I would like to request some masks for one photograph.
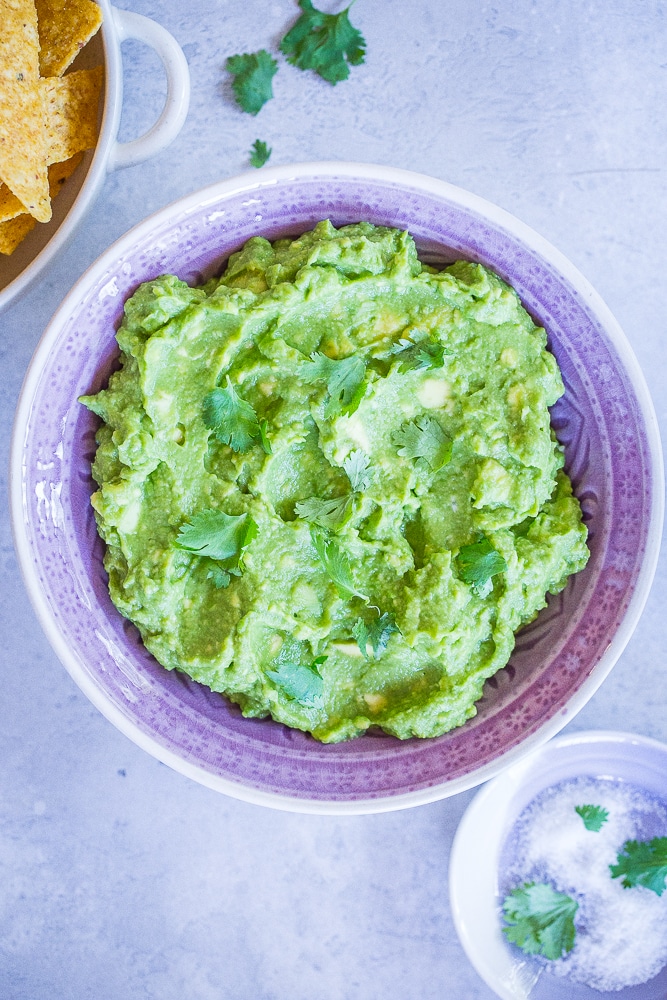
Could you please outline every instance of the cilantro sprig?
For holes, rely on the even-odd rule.
[[[206,557],[213,561],[213,565],[208,574],[218,588],[229,586],[231,575],[239,576],[244,568],[243,559],[246,549],[257,534],[257,526],[253,519],[246,513],[239,515],[231,515],[219,510],[207,509],[197,513],[180,527],[176,542],[177,547],[201,557]]]
[[[286,660],[277,660],[274,670],[268,670],[267,674],[284,692],[288,697],[296,701],[305,707],[321,708],[323,704],[323,691],[324,683],[319,667],[326,661],[327,655],[317,657],[310,665],[304,665],[294,661]]]
[[[232,55],[226,60],[226,68],[234,78],[232,86],[237,102],[243,111],[253,115],[257,114],[268,100],[273,97],[272,80],[278,68],[277,62],[264,48],[257,52]]]
[[[585,805],[575,806],[575,812],[581,817],[585,827],[588,831],[595,832],[599,832],[608,818],[609,814],[608,810],[601,806],[590,804],[583,804]]]
[[[481,541],[461,547],[456,558],[456,564],[460,578],[471,586],[472,590],[481,598],[487,597],[493,588],[493,577],[507,570],[507,564],[504,558],[493,546],[487,538],[483,538]]]
[[[508,894],[504,901],[503,910],[506,926],[502,929],[507,938],[528,954],[539,954],[548,959],[554,960],[571,951],[574,946],[576,933],[574,920],[579,904],[566,894],[556,892],[550,885],[542,883],[527,883]]]
[[[350,481],[351,491],[337,497],[327,499],[312,497],[296,502],[295,509],[298,517],[324,528],[335,531],[340,529],[349,519],[352,512],[355,494],[365,491],[370,485],[372,474],[370,470],[370,459],[360,450],[354,450],[343,460],[343,467]]]
[[[363,395],[366,370],[366,361],[355,354],[343,359],[332,359],[318,351],[311,355],[311,359],[300,366],[300,372],[305,382],[309,384],[326,383],[328,395],[324,413],[327,420],[342,413],[349,415],[355,411]]]
[[[379,658],[386,649],[392,634],[400,634],[400,630],[397,625],[394,617],[391,613],[385,612],[369,623],[359,618],[351,630],[362,654],[366,660],[370,659],[368,649],[370,645],[374,659]]]
[[[609,866],[612,878],[622,877],[623,888],[642,886],[661,896],[667,887],[667,837],[657,837],[647,841],[628,840],[624,844],[622,850],[617,856],[617,864]]]
[[[312,541],[318,556],[323,567],[336,587],[340,596],[346,599],[357,597],[367,602],[370,598],[361,592],[355,585],[349,556],[336,539],[329,534],[319,526],[311,524],[310,532]]]
[[[266,421],[259,422],[253,407],[239,395],[227,375],[227,388],[218,387],[205,396],[202,405],[202,415],[206,427],[213,431],[220,442],[229,445],[235,452],[246,452],[258,438],[266,454],[271,454],[271,448],[267,435],[267,426]]]
[[[312,69],[332,85],[348,78],[351,65],[355,66],[364,62],[366,43],[360,31],[353,27],[349,19],[350,6],[338,14],[327,14],[316,9],[310,0],[298,0],[302,13],[298,20],[281,41],[280,49],[291,64],[303,70]]]
[[[400,456],[410,459],[423,459],[430,467],[433,472],[437,471],[450,461],[452,453],[452,441],[434,418],[428,415],[424,415],[406,423],[393,433],[392,439],[397,448]]]
[[[439,343],[426,339],[415,342],[403,337],[394,347],[391,353],[397,356],[399,371],[404,372],[412,370],[425,370],[443,368],[445,355],[450,355],[452,352]]]

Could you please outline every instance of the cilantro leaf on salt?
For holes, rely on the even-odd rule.
[[[270,158],[272,150],[263,140],[256,139],[251,148],[250,161],[251,166],[257,168],[261,168]]]
[[[617,856],[617,864],[609,866],[613,879],[623,876],[622,885],[626,888],[642,886],[661,896],[667,886],[667,837],[656,837],[649,841],[641,841],[630,840],[625,842],[621,851]]]
[[[507,570],[507,564],[504,558],[491,544],[487,538],[483,538],[481,541],[461,547],[456,558],[456,562],[460,578],[469,585],[478,596],[484,598],[490,593],[493,587],[492,580],[494,576]]]
[[[311,360],[300,365],[301,375],[308,384],[326,383],[329,398],[325,407],[325,417],[328,419],[341,413],[351,414],[358,406],[363,394],[366,369],[365,359],[354,355],[338,360],[332,359],[318,351],[311,355]]]
[[[223,567],[226,572],[239,571],[242,567],[243,553],[257,533],[257,526],[252,518],[246,513],[239,515],[229,515],[220,510],[206,509],[196,514],[181,526],[176,541],[178,547],[194,554],[227,564]],[[214,575],[215,586],[226,586],[226,583],[217,583]]]
[[[240,396],[227,375],[227,388],[215,388],[203,398],[202,415],[206,427],[214,431],[216,437],[221,443],[229,445],[236,452],[246,452],[258,437],[267,455],[272,452],[266,433],[266,420],[260,426],[255,411],[251,405]]]
[[[327,14],[314,8],[310,0],[298,0],[302,13],[298,20],[282,39],[280,49],[290,63],[301,69],[312,69],[333,85],[349,77],[349,66],[363,64],[366,44],[364,37],[349,21],[349,7],[338,14]]]
[[[310,532],[312,541],[319,558],[325,570],[335,585],[341,597],[348,599],[355,596],[367,602],[369,598],[358,590],[355,586],[348,554],[339,544],[336,539],[329,535],[319,527],[311,525]]]
[[[290,697],[306,707],[320,708],[323,704],[323,679],[318,667],[326,660],[327,656],[320,656],[315,659],[312,664],[308,666],[290,661],[277,661],[276,669],[267,671],[267,675]]]
[[[601,806],[589,804],[579,806],[575,806],[575,811],[582,819],[586,829],[592,832],[599,832],[602,827],[607,820],[609,815],[608,810]]]
[[[439,470],[450,460],[452,452],[452,441],[434,418],[424,415],[402,425],[392,436],[392,440],[398,447],[398,455],[410,459],[423,458],[434,472]]]
[[[396,624],[394,617],[391,613],[385,612],[369,624],[359,617],[352,629],[352,633],[364,658],[369,660],[368,645],[372,648],[374,658],[379,658],[386,649],[390,638],[392,634],[400,634],[400,630]]]
[[[557,892],[547,884],[527,883],[514,890],[505,898],[503,905],[504,916],[507,926],[503,927],[503,932],[508,939],[528,954],[539,954],[554,960],[571,951],[574,945],[576,933],[574,919],[579,904],[566,894]]]
[[[266,50],[262,49],[255,53],[236,54],[229,57],[226,61],[226,68],[234,77],[232,87],[237,101],[242,110],[253,115],[257,114],[266,102],[273,97],[272,84],[272,79],[278,68],[277,62]]]

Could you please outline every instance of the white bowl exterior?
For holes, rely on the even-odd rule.
[[[667,746],[659,741],[629,733],[609,731],[586,731],[556,738],[495,778],[482,788],[470,804],[459,824],[452,847],[449,869],[449,887],[450,905],[456,929],[468,959],[487,985],[503,1000],[528,1000],[539,975],[534,964],[520,959],[509,948],[502,934],[502,921],[498,901],[498,873],[504,842],[521,813],[540,792],[563,781],[580,777],[619,779],[638,786],[663,800],[667,799]]]

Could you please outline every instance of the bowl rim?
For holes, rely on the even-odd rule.
[[[549,740],[581,710],[604,680],[630,639],[648,596],[657,564],[664,512],[663,458],[656,415],[642,371],[624,334],[603,300],[573,264],[544,238],[508,212],[481,197],[442,180],[399,168],[344,161],[316,161],[265,168],[219,181],[176,200],[142,220],[107,248],[88,268],[69,291],[47,325],[27,369],[17,405],[10,450],[10,512],[14,541],[24,582],[35,612],[56,654],[82,691],[112,724],[152,756],[202,784],[242,800],[294,812],[352,814],[389,811],[433,802],[487,781]],[[636,396],[645,427],[653,490],[645,556],[628,606],[607,649],[565,707],[520,743],[482,767],[450,781],[393,795],[345,800],[294,797],[282,793],[264,791],[208,772],[204,767],[186,761],[141,730],[109,703],[103,692],[87,676],[61,634],[45,598],[33,564],[26,526],[22,477],[22,458],[31,409],[42,371],[70,313],[116,259],[150,237],[151,231],[166,223],[176,213],[182,218],[222,199],[292,181],[316,177],[355,179],[407,187],[447,200],[479,214],[518,238],[563,274],[601,324],[618,353]]]
[[[632,752],[645,750],[663,756],[667,764],[667,744],[655,738],[624,731],[603,729],[577,731],[556,737],[513,766],[506,769],[482,787],[470,802],[461,818],[453,839],[448,867],[449,901],[454,925],[461,944],[471,965],[488,986],[503,1000],[529,1000],[531,989],[537,980],[526,963],[512,962],[510,953],[502,938],[496,904],[496,882],[499,858],[505,838],[516,816],[509,823],[508,818],[522,810],[512,808],[524,785],[524,779],[543,770],[550,760],[564,750],[590,747],[607,748],[610,753],[630,748]],[[471,874],[468,854],[472,851],[471,844],[480,842],[476,830],[484,829],[485,851],[482,858],[479,851],[475,852],[475,871]],[[475,910],[475,934],[469,932],[472,910]],[[471,902],[471,890],[482,903],[476,907]],[[588,774],[584,757],[581,772]],[[550,787],[548,782],[540,788]]]

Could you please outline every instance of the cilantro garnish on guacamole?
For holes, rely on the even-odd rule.
[[[485,680],[508,662],[516,632],[587,562],[586,530],[563,465],[563,452],[550,426],[549,411],[564,389],[543,329],[536,327],[511,288],[481,265],[461,261],[439,271],[421,265],[409,234],[363,222],[336,229],[326,220],[294,241],[253,238],[229,259],[222,277],[195,289],[171,275],[147,282],[128,300],[118,336],[122,364],[103,391],[82,401],[102,418],[93,472],[98,488],[92,499],[105,550],[111,597],[121,613],[136,623],[147,647],[167,669],[178,669],[236,702],[247,717],[268,716],[331,743],[355,737],[376,726],[400,738],[438,736],[474,716]]]

